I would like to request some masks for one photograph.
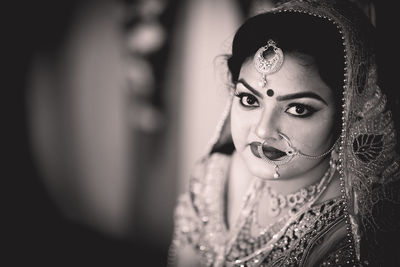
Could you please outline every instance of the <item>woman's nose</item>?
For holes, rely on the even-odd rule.
[[[278,133],[280,129],[277,129],[278,117],[274,114],[273,110],[264,109],[262,113],[260,118],[256,126],[255,131],[256,135],[261,139],[273,138],[278,139],[279,137]]]

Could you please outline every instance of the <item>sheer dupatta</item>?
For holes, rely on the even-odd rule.
[[[325,19],[334,24],[342,37],[345,67],[343,73],[342,107],[341,112],[342,126],[339,144],[339,166],[340,180],[343,204],[346,242],[350,251],[360,263],[373,266],[385,263],[390,263],[399,252],[384,238],[397,235],[400,228],[400,181],[399,156],[395,153],[396,139],[395,130],[390,111],[387,110],[387,101],[378,84],[377,69],[374,51],[374,29],[365,15],[358,9],[347,1],[339,0],[298,0],[294,1],[285,1],[275,8],[265,13],[284,14],[299,13],[309,16],[315,16]],[[229,115],[232,100],[232,96],[228,99],[226,109],[218,126],[216,133],[209,146],[205,158],[216,152],[231,151],[233,147],[230,131],[230,119]]]
[[[396,133],[391,114],[387,107],[387,100],[378,84],[377,70],[374,47],[374,28],[366,16],[354,5],[342,0],[299,0],[297,1],[281,1],[281,5],[265,13],[300,13],[311,16],[315,16],[328,20],[335,25],[342,36],[345,62],[342,107],[342,125],[339,151],[340,177],[342,189],[342,197],[345,201],[345,215],[349,241],[353,243],[356,257],[365,264],[378,264],[387,257],[386,251],[395,252],[390,242],[386,243],[383,236],[398,236],[400,225],[400,181],[399,157],[395,151],[396,141]],[[220,150],[225,147],[231,142],[229,119],[229,113],[231,100],[230,98],[217,130],[216,134],[209,147],[208,153]]]

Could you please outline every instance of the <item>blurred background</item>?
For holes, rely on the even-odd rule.
[[[5,266],[24,266],[31,263],[40,266],[80,266],[84,264],[99,264],[103,266],[165,266],[173,227],[173,210],[178,194],[184,191],[193,164],[205,152],[224,107],[228,89],[227,71],[223,55],[230,53],[230,43],[237,28],[248,16],[272,6],[272,1],[240,0],[212,0],[62,1],[64,2],[40,0],[4,6],[7,30],[3,35],[5,69],[3,87],[6,123],[2,132],[7,134],[3,151],[7,159],[2,177],[6,210],[3,240],[9,260]],[[357,1],[378,27],[378,63],[385,67],[381,74],[382,83],[395,107],[393,111],[395,118],[399,118],[398,99],[394,86],[395,69],[390,68],[394,49],[393,35],[379,30],[393,27],[390,8],[377,1]]]

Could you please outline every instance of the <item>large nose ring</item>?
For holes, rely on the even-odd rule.
[[[280,136],[287,142],[289,149],[285,151],[288,156],[293,156],[291,157],[297,156],[306,158],[311,159],[318,159],[324,157],[330,153],[334,148],[337,141],[335,141],[335,142],[330,149],[323,153],[319,155],[309,155],[302,152],[294,147],[293,146],[289,138],[284,134],[279,132],[278,135]]]
[[[288,156],[293,157],[297,155],[298,154],[298,150],[295,149],[292,144],[289,138],[284,134],[280,132],[278,132],[278,135],[284,139],[287,143],[288,147],[289,148],[285,150],[285,152]]]
[[[287,154],[283,159],[279,160],[272,160],[267,157],[264,153],[263,148],[264,144],[268,143],[266,141],[265,139],[258,147],[258,152],[261,158],[268,163],[272,165],[275,165],[275,171],[273,175],[274,179],[278,179],[280,177],[279,170],[279,166],[282,165],[286,164],[291,161],[295,154],[292,149],[287,151],[292,151],[289,153],[286,151],[285,153]]]

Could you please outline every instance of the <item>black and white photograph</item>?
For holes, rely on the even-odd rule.
[[[59,1],[40,0],[8,3],[3,8],[6,31],[3,35],[5,108],[4,145],[3,197],[6,208],[3,217],[3,256],[0,266],[86,266],[245,267],[400,266],[400,95],[398,82],[399,44],[397,40],[397,21],[400,13],[391,2],[372,0],[84,0]]]

